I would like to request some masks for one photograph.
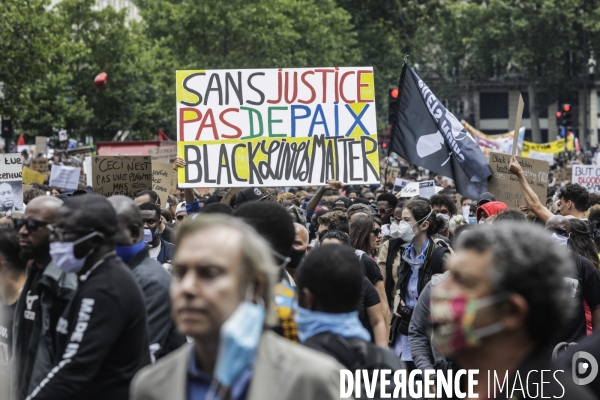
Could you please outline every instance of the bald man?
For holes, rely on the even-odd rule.
[[[0,184],[0,211],[5,211],[3,212],[11,211],[15,210],[14,205],[13,190],[10,184],[5,182]]]
[[[589,260],[574,252],[570,251],[572,257],[576,267],[569,276],[564,277],[564,281],[571,289],[571,295],[575,299],[576,307],[566,328],[558,342],[578,342],[586,336],[586,322],[583,302],[586,302],[592,314],[592,324],[594,331],[600,327],[600,278],[593,265]],[[560,215],[549,217],[545,225],[545,229],[551,233],[551,237],[558,245],[567,247],[571,230],[571,226],[568,218]]]
[[[149,257],[149,249],[143,239],[143,221],[141,212],[135,202],[126,196],[111,196],[108,200],[117,214],[118,222],[118,231],[114,238],[116,245],[116,253],[129,267],[135,280],[140,287],[143,293],[147,314],[149,333],[150,352],[153,362],[178,348],[185,342],[185,338],[178,333],[171,315],[170,283],[171,279],[170,275],[159,262]]]
[[[12,399],[22,400],[43,380],[54,365],[55,354],[51,345],[54,340],[56,326],[59,318],[68,303],[73,297],[77,288],[77,278],[75,274],[63,272],[52,263],[49,251],[49,235],[48,224],[54,223],[57,213],[63,202],[58,198],[51,196],[41,196],[31,200],[22,218],[14,218],[13,223],[19,237],[19,243],[21,248],[20,257],[24,260],[32,263],[28,271],[26,281],[16,306],[13,330],[13,350],[14,360],[11,379]]]

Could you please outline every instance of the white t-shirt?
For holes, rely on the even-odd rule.
[[[157,258],[160,252],[161,247],[161,243],[159,240],[159,243],[157,247],[149,249],[149,254],[150,258],[154,259],[158,259]]]

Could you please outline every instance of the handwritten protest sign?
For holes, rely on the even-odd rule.
[[[137,193],[142,190],[150,190],[152,187],[152,169],[150,156],[94,156],[92,159],[92,186],[95,192],[103,195],[107,197],[114,195],[125,195],[134,198]]]
[[[392,183],[395,183],[395,180],[400,177],[400,172],[401,172],[400,168],[396,167],[388,166],[383,166],[380,171],[381,171],[381,176],[385,178],[384,182],[381,183],[384,184],[389,182]]]
[[[582,186],[591,192],[600,193],[600,166],[588,165],[572,165],[572,177],[571,182],[576,183]]]
[[[153,148],[148,149],[148,153],[151,157],[153,161],[156,161],[164,163],[170,163],[177,155],[177,147],[174,145],[167,145],[169,146],[164,146]]]
[[[47,151],[47,138],[44,136],[36,136],[35,140],[36,154],[36,155],[41,153],[45,155]]]
[[[33,158],[30,163],[30,168],[36,171],[44,174],[48,171],[49,167],[48,160],[47,158],[40,157],[38,158]]]
[[[50,186],[74,190],[78,188],[79,181],[79,177],[81,170],[77,167],[73,167],[54,165],[51,171],[49,183]]]
[[[176,71],[177,124],[178,154],[188,164],[178,172],[179,186],[184,188],[226,186],[249,187],[325,185],[328,179],[335,179],[352,184],[379,183],[379,168],[373,70],[369,67],[361,68],[341,68],[180,71]]]
[[[34,183],[42,184],[44,183],[46,179],[46,175],[24,166],[22,170],[22,180],[23,184],[28,185],[30,185]]]
[[[23,211],[22,166],[23,168],[21,155],[17,153],[11,153],[9,154],[0,154],[0,212],[9,212],[12,214],[13,211]]]
[[[491,179],[488,183],[488,191],[495,195],[497,201],[503,202],[511,208],[517,207],[515,201],[518,201],[520,205],[526,204],[517,177],[509,171],[511,155],[491,152],[489,161],[493,174]],[[521,157],[516,157],[524,172],[526,179],[542,203],[545,204],[547,194],[549,163],[544,161]]]
[[[176,188],[177,184],[176,179],[176,174],[171,164],[159,162],[152,160],[152,188],[159,196],[160,202],[163,207],[167,205],[168,196],[172,190]]]

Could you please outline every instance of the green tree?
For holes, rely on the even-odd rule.
[[[0,80],[3,86],[3,94],[0,98],[0,114],[10,117],[20,132],[39,134],[50,134],[53,127],[63,126],[65,116],[79,115],[78,104],[67,102],[70,90],[67,85],[69,77],[65,67],[75,54],[83,50],[69,41],[64,31],[60,29],[59,20],[55,14],[48,11],[50,2],[41,0],[20,1],[14,0],[5,0],[3,4],[2,18],[0,22]]]
[[[539,114],[551,103],[572,89],[571,66],[568,55],[570,50],[579,47],[579,0],[526,0],[515,2],[511,0],[467,1],[452,0],[443,4],[443,11],[436,27],[438,31],[428,47],[444,54],[447,71],[451,68],[455,71],[457,78],[463,81],[481,81],[523,78],[527,84],[529,95],[529,110],[531,118],[533,141],[540,142]],[[576,60],[574,65],[581,65]]]

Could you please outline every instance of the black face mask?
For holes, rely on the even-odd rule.
[[[290,262],[285,266],[289,268],[295,269],[300,265],[306,254],[306,250],[297,250],[292,248],[290,256]]]

